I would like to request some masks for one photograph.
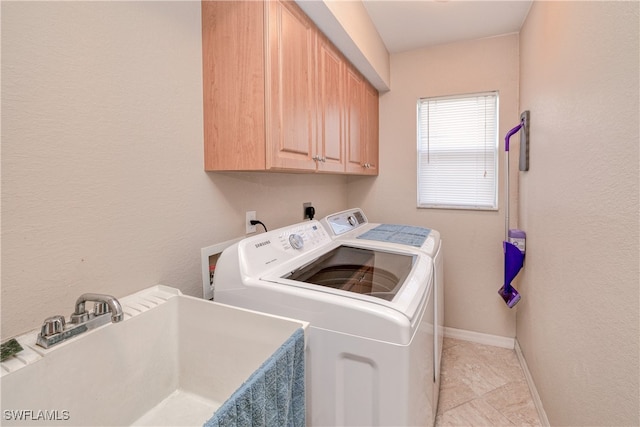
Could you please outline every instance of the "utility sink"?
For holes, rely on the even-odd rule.
[[[1,364],[1,407],[2,425],[118,426],[122,425],[159,426],[203,425],[234,391],[300,327],[306,330],[308,323],[260,313],[183,295],[176,289],[159,285],[120,299],[125,315],[124,321],[105,325],[47,349],[35,345],[37,330],[17,338],[24,350]]]

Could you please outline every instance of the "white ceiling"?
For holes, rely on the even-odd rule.
[[[500,35],[519,31],[531,6],[532,0],[509,0],[497,1],[475,0],[364,0],[364,5],[390,53],[396,53],[433,45]]]

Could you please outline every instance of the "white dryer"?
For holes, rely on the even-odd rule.
[[[307,348],[307,424],[311,426],[366,425],[370,426],[433,425],[436,409],[433,405],[434,351],[434,311],[433,260],[421,248],[373,240],[334,238],[319,221],[308,221],[247,238],[227,248],[218,260],[215,277],[215,301],[278,315],[310,321]]]

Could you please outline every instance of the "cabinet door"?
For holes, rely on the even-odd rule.
[[[364,94],[363,99],[364,105],[363,110],[365,114],[364,126],[363,127],[364,141],[363,145],[364,151],[364,173],[370,175],[378,175],[379,129],[379,100],[378,91],[371,85],[367,81],[364,84]]]
[[[335,47],[324,36],[318,36],[318,43],[317,66],[318,86],[318,126],[317,157],[318,171],[337,172],[345,172],[344,156],[345,150],[343,125],[344,121],[344,99],[343,95],[344,67],[344,60]]]
[[[363,105],[362,98],[363,79],[355,70],[350,67],[346,67],[346,127],[345,131],[346,137],[346,171],[352,173],[363,173],[364,164],[363,151],[363,121],[364,119],[362,109]]]
[[[265,157],[264,32],[264,5],[260,2],[238,2],[202,1],[202,12],[204,140],[205,170],[264,170],[266,162]]]
[[[312,23],[294,3],[282,1],[268,1],[268,42],[267,71],[269,75],[267,79],[267,94],[268,98],[266,114],[267,132],[267,169],[315,170],[316,164],[313,158],[315,149],[315,61],[316,31]]]

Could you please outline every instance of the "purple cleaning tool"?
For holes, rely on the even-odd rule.
[[[516,133],[524,126],[524,122],[522,120],[522,122],[510,130],[505,137],[505,151],[509,152],[509,143],[510,137]]]
[[[502,286],[498,292],[505,302],[507,304],[508,308],[512,308],[520,301],[521,297],[516,289],[510,285]]]
[[[503,242],[503,247],[505,256],[505,260],[504,283],[510,285],[513,280],[519,272],[523,265],[524,256],[518,247],[513,244],[509,242]]]
[[[505,257],[504,284],[498,292],[510,309],[522,298],[518,292],[511,284],[511,283],[522,267],[524,256],[517,246],[507,241],[503,242],[503,246]]]
[[[522,267],[524,255],[517,246],[509,242],[509,197],[510,193],[509,188],[509,139],[522,128],[527,124],[523,120],[520,123],[509,131],[505,137],[505,155],[506,159],[505,166],[505,184],[506,189],[505,208],[505,241],[503,242],[504,260],[504,283],[498,292],[510,309],[517,304],[521,298],[520,293],[510,284]]]

